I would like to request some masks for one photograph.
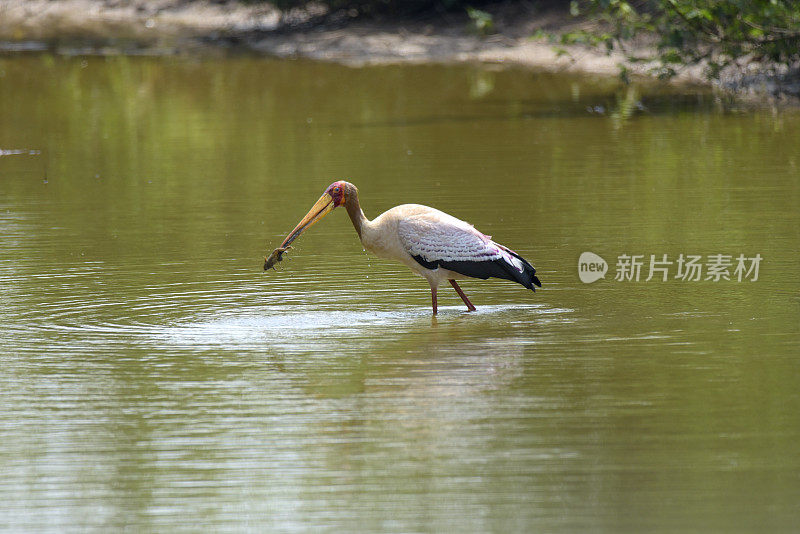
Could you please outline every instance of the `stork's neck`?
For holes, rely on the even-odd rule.
[[[345,206],[348,214],[360,239],[362,239],[362,230],[369,222],[360,206],[357,190],[353,187],[353,191],[349,191],[346,197]]]

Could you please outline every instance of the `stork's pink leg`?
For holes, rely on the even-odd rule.
[[[466,305],[469,311],[476,311],[475,307],[470,301],[466,295],[460,287],[455,280],[451,279],[449,281],[450,283]]]
[[[435,287],[431,287],[431,294],[432,304],[433,316],[437,315],[438,310],[437,301],[437,288]]]

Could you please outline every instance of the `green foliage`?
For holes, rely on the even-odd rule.
[[[494,32],[494,22],[491,14],[481,10],[471,7],[467,7],[466,10],[472,24],[474,31],[480,35],[488,35]]]
[[[578,32],[563,36],[564,42],[588,42],[594,44],[603,43],[611,49],[641,34],[654,34],[658,36],[658,73],[665,78],[674,75],[678,66],[706,61],[709,78],[717,77],[721,69],[731,62],[744,56],[772,61],[790,66],[800,61],[800,2],[793,0],[644,0],[636,2],[623,0],[572,0],[571,13],[597,16],[605,22],[606,32]]]

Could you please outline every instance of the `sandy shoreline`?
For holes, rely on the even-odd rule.
[[[574,28],[579,24],[562,11],[536,11],[533,7],[500,5],[493,13],[496,26],[496,34],[482,37],[470,31],[467,17],[458,15],[434,21],[353,22],[288,31],[278,30],[281,14],[268,4],[250,4],[230,0],[0,0],[0,48],[9,51],[41,47],[85,50],[95,53],[188,53],[204,50],[238,48],[278,57],[303,57],[358,66],[368,64],[446,62],[487,62],[519,65],[538,69],[616,76],[624,64],[632,74],[646,76],[648,65],[628,63],[620,53],[611,54],[581,46],[557,46],[544,39],[533,40],[529,37],[538,29],[557,34]],[[800,83],[781,84],[776,73],[750,65],[749,69],[731,69],[720,81],[719,87],[754,100],[796,102],[800,92]],[[672,83],[708,84],[699,66],[682,70]]]

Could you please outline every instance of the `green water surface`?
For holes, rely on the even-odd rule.
[[[329,64],[249,58],[60,57],[31,53],[0,58],[0,530],[26,532],[332,531],[457,532],[797,532],[800,526],[800,116],[797,112],[730,108],[706,91],[620,86],[614,81],[482,66],[392,66],[355,69]],[[450,287],[440,289],[440,316],[431,318],[428,285],[405,267],[366,255],[342,209],[303,235],[278,272],[262,272],[263,255],[276,246],[331,182],[342,177],[358,185],[367,217],[401,203],[427,203],[468,221],[533,262],[545,287],[536,293],[499,279],[461,283],[479,311],[469,314]],[[679,255],[700,255],[704,266],[718,253],[732,258],[727,280],[676,278]],[[589,250],[608,262],[606,278],[587,285],[578,278],[578,257]],[[643,255],[640,280],[614,280],[619,256]],[[738,280],[734,270],[737,256],[762,258],[758,271]],[[650,255],[674,263],[648,281]]]

